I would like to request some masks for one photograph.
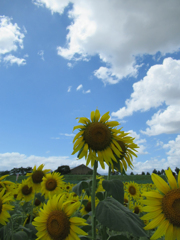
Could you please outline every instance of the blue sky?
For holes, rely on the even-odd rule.
[[[45,164],[45,168],[55,170],[60,165],[68,165],[72,168],[80,164],[85,163],[85,159],[77,160],[76,155],[71,155],[73,148],[72,139],[77,132],[72,132],[73,128],[77,123],[76,117],[90,117],[90,112],[98,108],[101,114],[110,111],[111,119],[119,122],[124,131],[129,132],[139,146],[138,158],[133,160],[134,168],[133,173],[150,172],[155,168],[159,170],[169,167],[173,170],[180,165],[180,77],[180,34],[179,30],[180,18],[180,0],[147,1],[97,0],[88,1],[72,0],[39,0],[29,1],[19,0],[0,0],[0,158],[1,170],[9,170],[15,167],[24,167]],[[108,167],[103,171],[99,165],[98,172],[107,175]],[[129,174],[132,169],[128,169]]]

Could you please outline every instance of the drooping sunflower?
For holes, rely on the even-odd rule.
[[[9,204],[10,201],[14,201],[13,196],[10,196],[10,193],[4,194],[6,189],[4,188],[0,193],[0,224],[5,225],[7,224],[8,220],[9,217],[10,219],[10,213],[9,215],[8,210],[13,210],[14,208],[15,207]]]
[[[140,201],[147,206],[143,207],[143,212],[149,212],[140,219],[144,220],[151,220],[148,225],[143,228],[146,230],[153,229],[158,227],[151,239],[158,239],[165,234],[165,240],[174,239],[180,240],[180,171],[178,177],[178,183],[175,179],[170,168],[165,171],[168,181],[168,183],[164,181],[161,177],[153,173],[152,173],[151,177],[158,190],[159,191],[144,192],[143,194],[147,199]]]
[[[49,192],[52,197],[54,194],[58,194],[63,192],[63,189],[61,188],[64,184],[63,179],[62,181],[63,177],[64,176],[60,176],[60,173],[56,172],[52,172],[54,173],[50,173],[46,174],[46,176],[42,178],[41,187],[41,191],[42,195],[44,195],[47,200],[48,197]]]
[[[78,123],[82,123],[83,125],[74,126],[73,131],[80,128],[80,130],[75,136],[73,140],[74,145],[72,155],[78,152],[78,159],[85,157],[86,161],[86,167],[91,161],[91,166],[92,168],[96,159],[100,162],[102,168],[105,169],[104,161],[108,166],[112,164],[112,160],[116,162],[117,161],[113,153],[114,152],[119,158],[122,154],[122,150],[120,146],[117,141],[123,141],[121,135],[121,129],[114,131],[113,132],[113,128],[119,125],[119,122],[115,121],[107,121],[110,117],[108,112],[100,117],[100,113],[97,108],[96,111],[92,111],[90,119],[83,117],[76,119],[79,119]]]
[[[35,192],[34,188],[28,184],[27,180],[22,180],[22,182],[19,186],[17,191],[17,195],[16,199],[18,200],[22,200],[22,199],[26,201],[26,202],[30,201],[34,198]]]
[[[113,164],[112,169],[114,169],[114,168],[122,173],[123,169],[126,171],[127,171],[127,164],[132,170],[134,166],[133,167],[133,163],[132,165],[133,158],[132,156],[138,157],[137,156],[135,152],[137,152],[136,148],[139,148],[139,146],[133,142],[135,138],[133,138],[129,136],[126,136],[130,133],[126,133],[123,131],[121,131],[121,136],[122,140],[117,141],[120,146],[122,150],[121,155],[120,157],[117,156],[115,152],[113,152],[115,157],[118,161],[116,162],[113,161]],[[116,128],[113,130],[111,131],[115,131],[117,130]]]
[[[41,190],[41,186],[42,178],[47,175],[45,174],[50,171],[50,169],[42,170],[44,166],[44,164],[41,164],[36,170],[36,165],[34,166],[33,171],[32,173],[27,173],[26,176],[28,176],[27,180],[31,187],[32,186],[35,190],[35,192],[40,192]]]
[[[48,200],[47,204],[48,205],[44,204],[43,209],[40,210],[38,218],[37,216],[32,223],[32,225],[34,225],[38,231],[36,234],[38,236],[37,240],[39,239],[46,240],[68,240],[75,239],[80,240],[80,239],[77,235],[77,234],[84,235],[89,235],[77,226],[79,225],[82,226],[87,225],[86,220],[78,217],[71,217],[73,213],[77,210],[80,205],[80,201],[70,205],[69,204],[67,205],[65,201],[64,203],[65,195],[55,195],[50,199]]]

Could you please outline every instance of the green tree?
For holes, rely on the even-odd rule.
[[[147,171],[146,175],[150,175],[149,171],[148,173]]]
[[[145,172],[142,171],[142,175],[145,175]]]
[[[156,174],[157,174],[157,170],[155,168],[152,172]]]
[[[180,170],[177,166],[175,169],[176,174],[178,175]]]
[[[70,167],[67,165],[61,165],[63,166],[59,166],[54,172],[58,172],[62,174],[60,175],[64,175],[67,174],[71,172]]]
[[[133,171],[132,173],[131,171],[130,175],[134,175]]]

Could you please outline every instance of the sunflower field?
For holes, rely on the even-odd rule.
[[[133,168],[133,156],[137,157],[136,153],[138,146],[134,143],[134,139],[130,137],[121,128],[117,129],[119,123],[115,121],[108,121],[110,117],[108,112],[101,117],[99,111],[98,110],[91,112],[90,119],[83,117],[77,121],[83,125],[76,125],[73,130],[79,129],[73,140],[74,145],[72,154],[78,153],[77,158],[80,159],[84,157],[86,161],[86,165],[91,164],[93,171],[92,179],[84,180],[76,184],[66,183],[63,176],[55,172],[49,173],[50,169],[44,169],[44,163],[37,167],[35,165],[31,173],[26,174],[27,179],[25,179],[20,183],[5,180],[8,175],[0,177],[0,240],[90,240],[126,240],[131,239],[138,240],[153,239],[180,240],[180,171],[176,180],[173,175],[171,169],[165,170],[167,182],[160,177],[152,172],[151,178],[153,183],[143,184],[138,184],[132,181],[128,182],[123,182],[118,179],[111,179],[110,173],[115,169],[123,174],[127,171],[127,167]],[[102,177],[97,176],[98,163],[104,169],[106,163],[108,166],[108,175],[106,180]]]

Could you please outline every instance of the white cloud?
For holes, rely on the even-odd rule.
[[[176,30],[179,29],[180,16],[179,12],[180,6],[179,0],[169,1],[170,0],[159,1],[147,1],[141,0],[137,1],[129,0],[131,1],[117,0],[113,1],[103,0],[98,1],[94,0],[90,1],[69,0],[34,0],[34,2],[40,6],[44,6],[54,12],[63,13],[66,6],[71,2],[73,5],[72,9],[68,11],[68,17],[72,20],[71,25],[67,28],[69,31],[66,37],[67,40],[66,47],[60,45],[57,49],[59,55],[69,60],[87,60],[88,57],[98,54],[100,58],[106,65],[106,67],[101,67],[93,73],[105,83],[114,84],[124,77],[131,75],[136,76],[138,68],[135,58],[137,56],[141,57],[144,53],[154,55],[159,51],[163,54],[176,51],[180,48],[180,32]]]
[[[54,170],[58,168],[58,166],[65,165],[69,165],[70,167],[70,169],[76,166],[74,162],[75,158],[70,158],[67,156],[54,156],[44,157],[32,155],[30,156],[26,156],[25,154],[21,154],[17,152],[7,153],[1,153],[0,156],[1,167],[1,171],[8,170],[10,170],[14,168],[23,167],[27,167],[29,166],[33,168],[35,164],[37,168],[40,164],[45,164],[43,170],[45,169],[49,169]]]
[[[3,59],[5,63],[10,63],[11,65],[16,63],[18,66],[23,65],[27,64],[26,63],[26,60],[25,59],[16,57],[11,54],[7,55],[3,58]]]
[[[86,91],[83,90],[83,92],[84,94],[91,93],[91,90],[90,89]]]
[[[70,137],[74,137],[76,135],[74,134],[62,133],[59,134],[65,136]]]
[[[45,60],[44,57],[44,51],[42,50],[41,49],[38,53],[38,55],[40,55],[42,60],[44,61]]]
[[[20,28],[18,27],[17,23],[13,24],[11,22],[12,19],[6,16],[0,16],[0,54],[4,54],[8,53],[12,51],[17,51],[18,47],[23,48],[23,42],[24,34],[20,32]]]
[[[152,108],[156,108],[160,106],[164,103],[168,107],[164,110],[160,110],[152,116],[152,119],[147,121],[147,124],[151,127],[146,129],[146,131],[140,131],[143,133],[151,136],[156,135],[163,133],[176,133],[180,132],[180,112],[179,108],[180,100],[180,83],[179,79],[180,71],[180,60],[176,60],[171,58],[167,58],[163,60],[163,64],[158,64],[151,67],[148,71],[146,76],[141,80],[133,84],[133,92],[130,99],[127,99],[125,103],[126,107],[120,108],[117,112],[113,112],[111,116],[117,117],[119,120],[127,116],[131,116],[134,112],[139,111],[147,111]]]
[[[69,86],[68,89],[67,93],[68,92],[70,92],[72,87],[73,86]]]
[[[72,63],[68,62],[67,65],[70,69],[71,68],[73,67]]]
[[[76,89],[77,91],[81,89],[82,89],[83,85],[81,83]]]

